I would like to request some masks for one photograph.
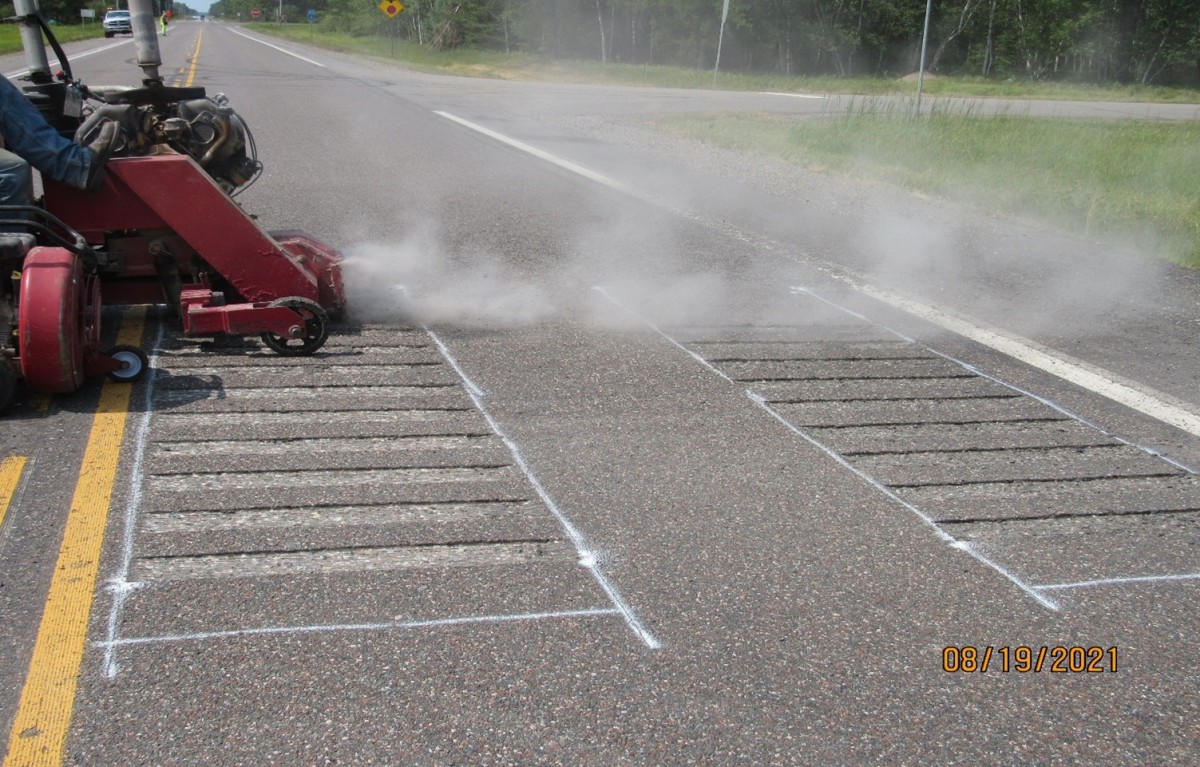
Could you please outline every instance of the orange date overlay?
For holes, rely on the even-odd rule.
[[[1101,673],[1118,671],[1118,648],[1093,646],[968,646],[945,646],[942,652],[942,670],[949,673],[985,673],[990,671],[1004,673],[1039,673],[1045,671],[1052,673]]]

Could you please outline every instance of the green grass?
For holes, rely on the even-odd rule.
[[[81,25],[54,25],[53,30],[56,38],[61,42],[70,42],[76,40],[103,37],[103,28],[98,20],[85,26]],[[19,30],[16,24],[2,24],[0,28],[0,54],[7,54],[22,51],[22,45]]]
[[[915,94],[916,83],[910,80],[808,78],[721,73],[718,87],[749,90],[857,94],[846,113],[832,106],[822,120],[790,121],[759,116],[664,117],[657,126],[725,147],[782,157],[810,168],[899,185],[913,191],[974,203],[982,208],[1046,221],[1088,236],[1117,238],[1181,264],[1200,267],[1200,123],[1078,121],[983,115],[976,102],[937,108],[928,119],[913,120],[912,100],[878,97]],[[464,50],[438,52],[403,40],[328,34],[315,25],[255,25],[262,31],[323,46],[391,60],[425,71],[490,78],[712,88],[712,72],[686,68],[553,60],[522,54]],[[1132,86],[1099,86],[937,77],[926,80],[926,94],[980,99],[993,97],[1200,103],[1200,90]]]
[[[760,116],[715,116],[664,118],[656,121],[661,128],[720,146],[777,156],[810,168],[894,184],[921,193],[972,203],[982,208],[1046,221],[1089,236],[1119,239],[1186,266],[1200,266],[1200,123],[1095,121],[977,116],[968,108],[954,114],[936,114],[924,119],[911,118],[911,111],[868,105],[819,120],[790,121]]]

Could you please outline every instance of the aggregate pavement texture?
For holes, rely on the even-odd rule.
[[[226,93],[253,129],[269,173],[239,200],[269,228],[302,228],[345,249],[355,310],[312,358],[279,358],[254,339],[183,339],[168,315],[152,311],[146,337],[155,370],[135,386],[67,745],[52,765],[739,764],[1197,764],[1200,700],[1193,671],[1200,564],[1200,438],[870,299],[853,288],[868,281],[1022,336],[1196,410],[1197,275],[1131,258],[1126,250],[665,135],[643,121],[663,112],[758,111],[816,120],[827,107],[810,100],[745,94],[475,81],[424,75],[292,43],[261,44],[229,26],[180,22],[164,43],[165,67]],[[0,535],[0,724],[13,721],[99,387],[69,397],[23,398],[0,424],[0,451],[31,457]],[[129,81],[129,45],[85,56],[91,81]],[[604,183],[444,118],[445,112],[604,174]],[[1136,119],[1151,107],[1078,107]]]

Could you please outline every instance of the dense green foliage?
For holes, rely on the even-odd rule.
[[[281,6],[252,0],[218,0],[212,13],[249,19],[251,8],[262,7],[262,19],[275,21],[281,7],[285,21],[303,21],[308,10],[316,10],[323,29],[354,34],[394,34],[437,49],[466,46],[631,64],[676,64],[704,69],[714,67],[724,0],[405,0],[406,9],[396,20],[388,20],[372,0],[284,0]],[[929,72],[989,77],[1200,85],[1200,3],[1195,0],[935,0],[927,58]],[[722,71],[849,76],[901,76],[917,71],[926,4],[921,0],[731,0],[721,53]]]
[[[99,25],[105,14],[109,10],[117,8],[128,9],[128,0],[38,0],[38,6],[46,18],[53,21],[56,26],[67,25],[81,25],[83,21],[79,12],[84,9],[92,9],[95,13],[94,19],[87,23]],[[182,17],[197,14],[180,0],[154,0],[155,14],[164,9],[171,9],[173,14]],[[14,16],[13,3],[9,1],[0,3],[0,18],[8,20]]]

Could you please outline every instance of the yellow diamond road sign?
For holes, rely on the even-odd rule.
[[[397,0],[384,0],[377,5],[389,18],[394,18],[404,10],[404,5]]]

